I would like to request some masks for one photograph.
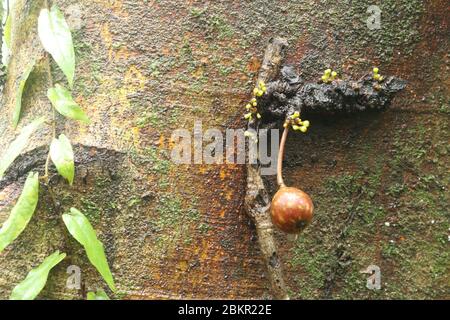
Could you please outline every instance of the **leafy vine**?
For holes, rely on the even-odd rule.
[[[41,9],[38,19],[38,35],[45,52],[45,61],[48,83],[47,95],[52,107],[52,119],[41,118],[36,119],[22,128],[19,134],[10,144],[0,160],[0,179],[27,145],[30,138],[42,125],[47,124],[52,127],[52,139],[49,145],[49,150],[45,165],[45,171],[43,176],[39,176],[39,172],[29,172],[21,193],[9,216],[0,229],[0,253],[17,238],[25,230],[37,207],[41,182],[45,185],[55,203],[54,193],[49,183],[49,168],[51,161],[56,168],[57,172],[72,186],[74,182],[75,172],[74,152],[69,138],[63,133],[57,136],[56,127],[56,112],[71,120],[89,123],[89,119],[83,110],[74,100],[71,93],[73,87],[75,75],[75,54],[71,32],[63,14],[56,5],[50,7],[45,0],[45,7]],[[61,221],[70,235],[84,247],[88,259],[101,275],[112,292],[117,292],[112,273],[108,264],[103,244],[97,237],[95,230],[85,215],[74,207],[61,215]],[[57,251],[45,258],[40,265],[30,271],[24,280],[15,286],[9,299],[20,300],[28,300],[36,298],[45,286],[50,271],[66,257],[66,253],[61,253]],[[12,124],[15,129],[20,121],[22,105],[22,96],[27,80],[35,65],[33,60],[22,74],[18,82],[15,93],[16,100],[12,120]],[[69,89],[60,83],[54,83],[50,67],[52,58],[65,75]],[[87,293],[87,300],[104,299],[109,299],[103,290]],[[10,46],[10,27],[8,23],[11,19],[8,13],[3,34],[3,38],[7,46]]]

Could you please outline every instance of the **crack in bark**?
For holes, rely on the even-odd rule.
[[[358,212],[354,209],[359,205],[359,202],[363,194],[363,190],[359,187],[358,192],[350,209],[349,210],[349,215],[345,220],[342,227],[336,240],[336,245],[334,250],[334,254],[336,259],[331,265],[327,275],[325,279],[324,284],[323,299],[332,299],[332,293],[337,275],[339,270],[351,264],[352,257],[348,255],[344,243],[347,233],[347,231],[351,226]]]
[[[7,186],[25,176],[32,170],[41,170],[43,173],[48,151],[48,146],[42,146],[20,155],[8,169],[5,175],[0,181],[0,190],[4,189]],[[76,165],[85,164],[98,160],[106,162],[125,156],[125,153],[107,148],[102,148],[77,144],[73,145]],[[56,169],[51,171],[56,175]],[[95,153],[91,151],[95,149]]]

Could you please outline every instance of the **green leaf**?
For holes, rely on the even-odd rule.
[[[87,218],[81,212],[74,208],[70,208],[70,213],[63,214],[63,220],[69,232],[85,249],[89,260],[96,268],[108,285],[110,289],[114,292],[116,291],[112,274],[108,265],[103,245],[98,239],[95,231]]]
[[[2,63],[6,68],[7,66],[8,68],[11,51],[11,22],[13,18],[12,17],[12,12],[9,12],[9,13],[6,19],[3,31],[3,47],[1,48],[2,54],[1,60],[0,63]],[[2,13],[5,14],[5,12]]]
[[[55,165],[57,170],[61,176],[68,180],[69,184],[72,185],[73,183],[75,170],[73,149],[69,140],[64,134],[60,134],[59,139],[54,138],[50,146],[50,156],[52,160]]]
[[[99,289],[96,293],[92,292],[88,292],[87,295],[87,300],[110,300],[110,299],[107,295],[104,290]]]
[[[75,120],[79,120],[86,123],[89,123],[89,120],[81,108],[73,99],[70,92],[67,89],[57,83],[54,88],[48,88],[47,95],[50,100],[52,104],[59,113],[67,117]]]
[[[31,123],[22,129],[20,134],[17,137],[10,145],[0,160],[0,179],[2,178],[5,172],[8,168],[20,154],[26,146],[30,137],[34,132],[45,120],[45,118],[40,118],[35,120]]]
[[[17,125],[20,119],[20,117],[22,106],[22,97],[26,82],[30,74],[34,67],[35,63],[34,61],[24,72],[20,78],[18,87],[16,91],[15,110],[14,108],[13,119],[13,123],[14,127],[17,127]]]
[[[62,13],[55,4],[53,5],[50,10],[46,9],[41,10],[38,20],[38,31],[41,42],[45,50],[50,53],[60,68],[66,76],[70,87],[72,88],[73,84],[75,68],[75,56],[71,33],[68,25]]]
[[[30,271],[24,280],[14,288],[10,296],[10,300],[33,300],[40,292],[45,286],[50,270],[63,260],[66,256],[66,254],[56,251],[45,259],[42,264]]]
[[[11,47],[11,15],[12,13],[10,12],[6,20],[4,28],[4,36],[5,42],[8,48],[10,49]]]
[[[21,234],[26,227],[35,211],[38,202],[39,192],[39,188],[38,173],[30,172],[27,178],[22,192],[16,204],[13,208],[9,217],[3,224],[2,228],[0,230],[0,253]]]

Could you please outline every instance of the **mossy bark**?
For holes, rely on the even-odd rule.
[[[381,30],[368,30],[366,22],[371,1],[203,1],[155,0],[143,1],[54,1],[66,14],[72,27],[77,60],[74,96],[92,120],[89,127],[57,117],[57,132],[65,132],[75,145],[77,169],[74,187],[70,188],[52,171],[51,183],[60,199],[56,205],[51,202],[46,188],[42,186],[39,207],[25,232],[0,255],[0,297],[5,299],[27,272],[57,248],[69,255],[52,273],[40,298],[82,298],[87,290],[106,287],[78,244],[67,236],[60,222],[62,212],[73,205],[87,214],[106,247],[107,255],[120,292],[115,298],[271,298],[270,286],[256,240],[256,230],[244,210],[246,179],[245,165],[174,165],[169,157],[172,130],[182,127],[192,130],[195,119],[203,120],[203,128],[244,128],[243,107],[249,97],[269,38],[279,36],[288,39],[287,62],[297,64],[306,80],[312,81],[330,66],[343,77],[356,78],[378,65],[382,74],[395,75],[408,81],[408,88],[394,100],[392,108],[382,113],[310,118],[311,128],[307,135],[290,135],[285,156],[285,181],[291,186],[300,187],[312,196],[316,209],[314,222],[294,243],[279,233],[280,257],[292,298],[448,298],[449,269],[448,160],[449,121],[448,96],[448,13],[446,1],[382,1]],[[40,115],[51,116],[51,107],[45,95],[48,86],[45,62],[37,35],[37,16],[45,1],[17,0],[13,10],[13,48],[0,116],[0,155],[21,127]],[[23,154],[0,183],[0,221],[4,221],[19,194],[27,171],[36,169],[42,173],[52,130],[45,128],[36,134]],[[18,78],[33,59],[37,63],[24,92],[22,119],[16,131],[11,124]],[[366,290],[366,275],[359,273],[372,263],[381,267],[382,290]],[[67,266],[78,265],[82,271],[82,290],[67,289]],[[64,76],[52,65],[53,81],[64,83]],[[274,191],[275,181],[268,178],[268,189]]]

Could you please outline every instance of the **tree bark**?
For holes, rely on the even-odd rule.
[[[244,128],[243,109],[254,87],[268,39],[279,36],[289,40],[286,62],[296,66],[305,80],[319,79],[325,68],[334,68],[341,77],[358,78],[378,65],[382,74],[396,75],[408,81],[408,86],[387,111],[333,116],[305,115],[312,123],[307,135],[293,134],[288,138],[284,174],[287,185],[300,187],[311,195],[316,209],[314,221],[295,242],[276,232],[280,258],[291,298],[448,298],[448,170],[448,71],[448,10],[446,1],[384,1],[381,8],[381,29],[371,30],[365,25],[371,1],[332,2],[308,1],[152,1],[53,1],[64,11],[73,30],[77,61],[74,96],[92,120],[89,126],[57,117],[57,132],[66,134],[75,146],[76,176],[72,189],[51,169],[51,185],[57,194],[57,204],[52,203],[45,186],[41,186],[39,207],[24,233],[0,254],[0,298],[7,298],[15,285],[23,279],[29,270],[58,248],[69,256],[53,270],[40,298],[84,298],[86,291],[106,287],[81,248],[60,225],[61,214],[73,206],[87,214],[104,245],[120,293],[113,297],[128,299],[181,298],[273,298],[273,294],[258,243],[256,229],[244,208],[247,172],[245,165],[175,165],[170,161],[171,133],[178,128],[193,129],[194,120],[201,120],[204,128]],[[12,52],[0,115],[0,155],[22,127],[40,115],[51,116],[51,106],[45,95],[48,84],[44,54],[37,35],[37,19],[43,0],[17,0],[12,9]],[[0,222],[4,221],[20,193],[27,171],[43,171],[52,131],[46,127],[36,133],[23,153],[0,182]],[[13,129],[11,122],[19,76],[34,59],[37,64],[27,83],[23,99],[23,111],[18,130]],[[359,272],[371,264],[379,265],[382,273],[382,290],[367,290],[365,275]],[[67,289],[67,267],[71,265],[80,266],[82,273],[82,290]],[[277,190],[274,176],[264,180],[270,194]],[[53,81],[62,83],[65,77],[52,65]]]

